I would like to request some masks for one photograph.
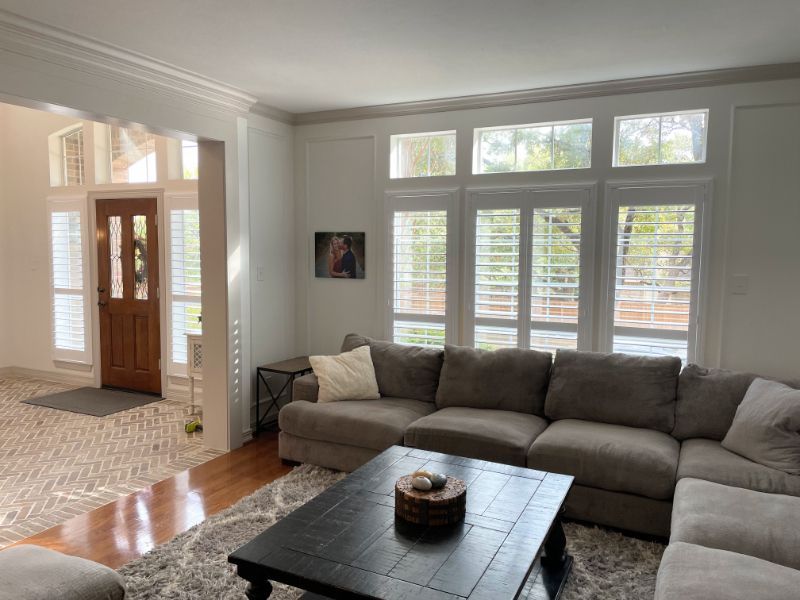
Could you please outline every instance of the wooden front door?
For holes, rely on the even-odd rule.
[[[104,386],[161,394],[160,352],[159,259],[157,224],[157,202],[155,198],[97,200],[98,287],[101,352],[101,379]]]

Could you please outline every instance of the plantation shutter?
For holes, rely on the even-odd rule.
[[[389,338],[398,343],[441,347],[454,336],[454,327],[451,292],[454,288],[453,270],[452,231],[454,195],[448,192],[407,195],[387,193],[388,238]]]
[[[196,197],[168,198],[172,206],[169,211],[170,285],[170,304],[171,312],[170,343],[171,373],[177,375],[185,375],[187,358],[186,334],[202,334],[201,311],[201,288],[199,210],[195,208],[186,208],[186,206],[196,206]]]
[[[697,310],[700,257],[700,226],[706,189],[699,185],[668,188],[657,187],[612,191],[612,209],[616,225],[612,252],[613,260],[609,294],[612,343],[612,351],[652,356],[679,356],[683,361],[694,360],[696,341]]]
[[[52,319],[52,333],[53,359],[58,360],[89,363],[91,359],[86,278],[87,274],[84,265],[86,251],[84,235],[84,218],[85,212],[82,199],[49,201],[49,219],[51,247]]]

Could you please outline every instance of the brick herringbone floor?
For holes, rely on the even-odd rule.
[[[69,389],[73,387],[36,379],[9,377],[0,379],[0,548],[58,524],[222,454],[203,447],[201,434],[186,434],[182,429],[190,413],[190,406],[174,401],[164,400],[104,417],[96,417],[25,404],[21,400]]]

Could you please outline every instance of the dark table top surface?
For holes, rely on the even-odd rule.
[[[258,366],[259,369],[280,373],[289,374],[295,374],[312,369],[307,355],[293,358],[266,364]]]
[[[246,572],[322,594],[356,598],[444,600],[462,598],[495,600],[518,597],[572,484],[573,477],[409,448],[393,446],[253,539],[228,557],[242,575]],[[446,473],[467,482],[467,514],[464,522],[454,526],[434,527],[417,526],[395,518],[393,497],[395,480],[420,468]]]

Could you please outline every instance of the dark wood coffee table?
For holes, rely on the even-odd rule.
[[[462,598],[494,600],[506,599],[553,600],[559,596],[573,559],[565,552],[565,539],[560,517],[573,477],[409,448],[393,446],[229,555],[229,561],[237,566],[237,573],[249,582],[247,596],[252,600],[263,600],[272,593],[271,581],[280,582],[309,591],[304,598],[441,600]],[[467,481],[467,514],[464,522],[454,526],[424,528],[395,518],[393,494],[396,479],[421,468],[447,473]]]

